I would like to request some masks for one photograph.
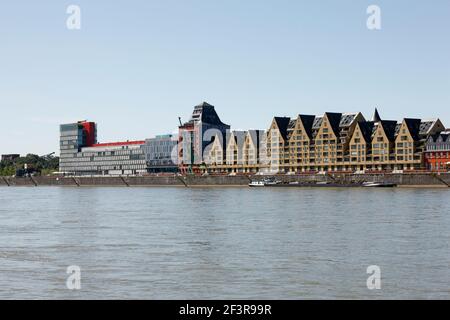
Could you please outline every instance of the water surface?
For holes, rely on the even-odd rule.
[[[353,189],[185,188],[75,188],[53,187],[26,188],[1,187],[0,192],[0,299],[26,298],[65,299],[308,299],[316,298],[371,299],[412,299],[450,299],[450,189]],[[66,268],[71,265],[81,266],[82,290],[72,291],[66,288]],[[382,275],[382,289],[373,291],[368,290],[366,268],[370,265],[379,265]]]

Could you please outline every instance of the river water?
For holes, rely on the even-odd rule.
[[[415,299],[450,299],[450,189],[349,189],[191,188],[86,188],[50,187],[26,188],[0,187],[0,298],[5,299],[313,299]],[[66,285],[67,266],[80,266],[81,290],[69,290]],[[381,272],[381,290],[369,290],[367,286],[367,266],[377,265]]]

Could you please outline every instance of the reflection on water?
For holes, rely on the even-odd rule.
[[[450,298],[450,191],[445,189],[303,189],[197,188],[6,188],[0,188],[0,298],[44,298],[103,299],[107,298],[170,299],[237,299],[384,298]],[[81,266],[82,288],[78,292],[66,289],[66,268],[71,265]],[[380,265],[382,276],[382,290],[370,291],[366,285],[368,265]]]

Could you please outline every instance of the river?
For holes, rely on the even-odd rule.
[[[113,187],[77,188],[67,187],[0,187],[0,298],[5,299],[314,299],[450,299],[450,190],[417,188],[372,189],[354,188],[325,189],[277,188],[190,188],[168,187],[131,188]],[[367,286],[367,266],[378,266],[381,273],[381,290],[369,290]],[[81,286],[80,290],[69,290],[65,283],[69,276],[66,272],[68,266],[79,266]]]

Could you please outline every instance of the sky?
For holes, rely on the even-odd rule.
[[[190,116],[194,106],[204,101],[214,105],[222,121],[237,129],[267,129],[274,116],[295,116],[299,114],[322,114],[326,112],[362,112],[369,120],[377,106],[383,119],[422,118],[439,118],[450,128],[450,0],[396,0],[324,0],[318,1],[288,0],[114,0],[46,0],[34,1],[2,1],[0,8],[0,153],[43,154],[59,151],[59,124],[87,120],[98,122],[98,142],[138,140],[176,131],[179,116],[186,122]],[[68,5],[78,5],[81,10],[81,30],[69,30],[65,24],[70,15],[66,13]],[[381,10],[381,30],[368,30],[366,23],[369,16],[366,11],[369,5],[378,5]]]

